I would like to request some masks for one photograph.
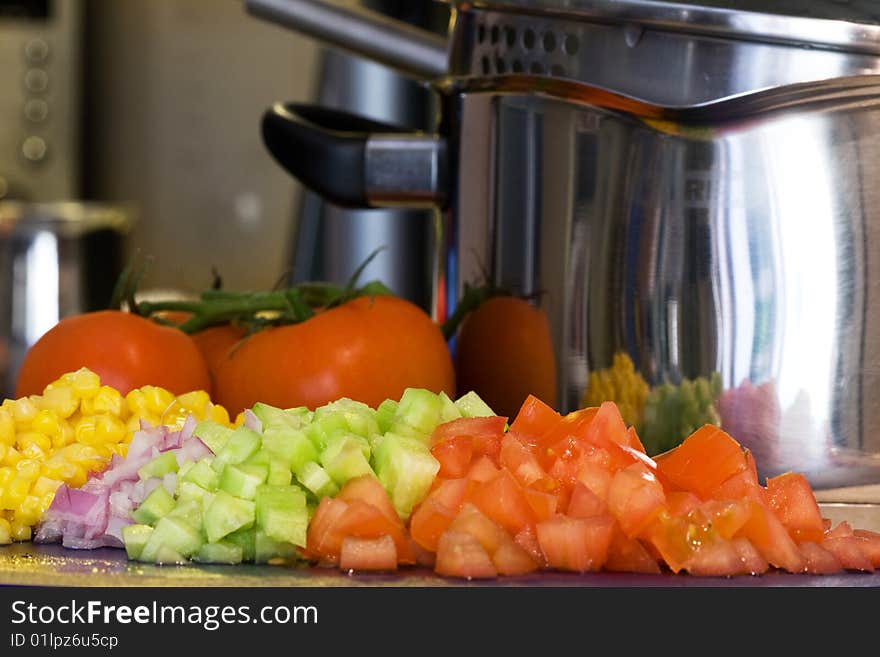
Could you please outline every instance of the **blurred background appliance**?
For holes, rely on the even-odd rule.
[[[81,62],[84,45],[82,3],[68,0],[0,0],[0,130],[0,199],[24,199],[34,201],[74,197],[78,194],[80,181],[79,147],[80,143]]]
[[[91,310],[106,308],[111,299],[114,285],[124,265],[125,244],[133,219],[130,209],[106,204],[70,202],[34,203],[0,201],[0,380],[4,397],[13,397],[17,372],[28,348],[63,317]]]
[[[361,280],[381,279],[397,293],[429,310],[432,290],[432,251],[435,247],[435,214],[433,210],[395,209],[358,210],[341,208],[306,190],[301,195],[291,258],[292,266],[291,281],[326,280],[343,283],[376,249],[383,249],[363,272]],[[437,118],[436,96],[425,86],[381,64],[331,48],[322,49],[319,62],[315,97],[322,106],[345,111],[400,129],[432,131]],[[361,0],[363,6],[438,34],[446,35],[449,19],[449,7],[429,0]]]

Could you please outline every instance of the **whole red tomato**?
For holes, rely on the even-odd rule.
[[[87,367],[99,375],[103,384],[116,388],[123,394],[145,385],[159,386],[177,394],[198,390],[210,391],[211,382],[205,361],[194,341],[187,335],[175,328],[162,325],[134,314],[117,310],[106,310],[71,316],[61,320],[29,349],[19,371],[15,390],[16,397],[42,393],[46,385],[68,372]]]
[[[232,416],[259,401],[281,407],[305,406],[313,409],[344,396],[375,407],[387,398],[399,398],[406,387],[419,387],[454,395],[454,374],[450,353],[440,330],[423,310],[408,301],[392,296],[359,297],[298,324],[264,329],[246,338],[218,362],[215,380],[215,401],[225,407]]]
[[[455,359],[456,387],[459,395],[473,390],[499,415],[513,418],[530,393],[553,407],[557,402],[556,363],[548,319],[544,312],[523,299],[511,296],[494,296],[483,302],[465,317],[458,334]]]

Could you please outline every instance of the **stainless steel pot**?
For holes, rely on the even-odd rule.
[[[712,416],[755,453],[763,477],[791,469],[803,471],[818,488],[880,481],[880,282],[880,199],[874,181],[880,179],[880,9],[828,3],[825,15],[793,17],[782,1],[770,14],[713,6],[633,0],[493,0],[458,4],[448,45],[425,41],[417,57],[412,50],[413,34],[394,35],[379,21],[345,15],[373,38],[355,38],[355,44],[410,44],[396,64],[433,79],[444,108],[436,134],[387,134],[320,108],[277,104],[263,118],[263,138],[278,161],[313,190],[348,206],[433,205],[440,209],[446,248],[438,263],[435,312],[440,317],[455,304],[462,287],[488,267],[497,283],[529,294],[539,290],[554,333],[562,411],[584,404],[599,371],[629,359],[638,375],[626,376],[643,404],[634,421],[646,427],[673,426],[681,430]],[[251,10],[293,25],[294,7],[328,11],[327,2],[248,0]]]
[[[69,202],[25,203],[8,201],[0,203],[0,384],[3,397],[13,398],[18,371],[27,350],[48,330],[64,317],[78,313],[106,308],[110,302],[114,286],[124,264],[127,238],[133,219],[132,208],[94,203]]]

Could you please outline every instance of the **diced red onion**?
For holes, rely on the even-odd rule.
[[[246,409],[244,413],[244,419],[243,424],[248,428],[258,433],[262,433],[262,424],[260,419],[255,415],[251,409]]]

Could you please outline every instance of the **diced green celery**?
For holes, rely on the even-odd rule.
[[[441,391],[438,396],[441,403],[441,409],[439,423],[445,423],[462,417],[462,413],[452,400],[448,396],[445,392]]]
[[[263,450],[272,456],[287,463],[292,470],[303,463],[316,460],[318,456],[318,451],[312,441],[303,430],[290,427],[278,426],[271,426],[264,429],[263,438]]]
[[[414,506],[426,496],[440,467],[439,463],[433,456],[428,448],[421,441],[388,432],[377,446],[373,456],[373,463],[377,477],[388,493],[393,505],[402,519],[407,520]]]
[[[243,560],[243,552],[242,547],[226,540],[215,543],[204,543],[193,557],[193,560],[202,563],[225,564],[240,564]]]
[[[193,501],[201,503],[204,496],[208,494],[208,491],[197,484],[189,481],[179,481],[177,489],[177,504],[179,505],[184,502]]]
[[[216,455],[226,444],[235,430],[210,420],[202,420],[196,426],[192,434],[197,437]]]
[[[217,454],[212,464],[213,470],[220,472],[229,464],[236,465],[246,460],[254,454],[261,447],[261,438],[260,434],[242,425],[235,429],[226,444]]]
[[[140,556],[144,547],[153,531],[153,527],[143,524],[133,524],[122,527],[121,532],[123,541],[128,558],[132,560],[137,560]]]
[[[463,417],[489,417],[497,415],[479,396],[476,392],[470,391],[460,397],[455,401],[455,405],[459,410]]]
[[[376,411],[376,417],[378,428],[378,433],[383,434],[391,429],[395,419],[398,408],[398,401],[391,399],[385,399],[378,407]]]
[[[257,529],[255,533],[254,548],[254,557],[253,559],[255,563],[266,563],[275,559],[292,560],[298,556],[298,551],[296,545],[287,542],[279,541],[271,537],[264,531]]]
[[[218,488],[235,497],[250,500],[255,498],[257,487],[265,482],[268,475],[268,466],[262,465],[242,465],[227,465],[222,472]]]
[[[324,468],[315,462],[307,462],[296,471],[296,475],[297,479],[304,487],[310,491],[319,499],[326,496],[334,496],[339,492],[339,488]]]
[[[369,462],[370,448],[366,440],[353,434],[346,434],[334,437],[328,442],[327,446],[320,456],[320,462],[333,480],[341,486],[350,479],[373,472]]]
[[[131,514],[132,519],[137,523],[150,525],[154,525],[161,518],[168,514],[175,507],[175,500],[161,484],[155,488]]]
[[[203,521],[204,529],[209,542],[216,542],[235,531],[249,528],[253,525],[255,518],[255,505],[253,501],[237,498],[224,491],[218,491],[211,503],[205,511]]]
[[[317,409],[314,414],[313,423],[324,423],[330,417],[343,419],[348,432],[365,437],[378,432],[378,424],[375,416],[377,412],[366,404],[347,398],[341,398]],[[333,428],[337,426],[334,420]]]
[[[150,536],[141,553],[140,560],[145,561],[165,562],[159,554],[162,547],[172,550],[184,558],[188,557],[197,551],[204,542],[199,531],[179,518],[165,516],[159,520]]]
[[[197,530],[201,529],[203,514],[202,507],[200,499],[182,499],[178,498],[177,505],[164,517],[179,519]]]
[[[292,474],[290,466],[281,460],[275,459],[270,459],[268,466],[269,468],[266,483],[270,485],[289,485],[292,480]]]
[[[419,388],[406,388],[399,402],[397,414],[397,418],[424,434],[430,434],[439,423],[443,404],[438,395],[428,390]]]
[[[166,544],[163,544],[158,547],[152,562],[158,565],[179,565],[186,564],[188,560],[186,557]]]
[[[278,541],[289,543],[304,547],[306,543],[306,532],[309,519],[305,492],[297,486],[292,485],[284,486],[276,486],[262,485],[257,489],[256,502],[256,519],[257,529],[263,531],[270,537]]]
[[[196,462],[180,479],[185,482],[191,482],[206,490],[211,491],[216,490],[219,480],[219,474],[211,466],[214,458],[206,457]]]
[[[147,479],[151,477],[164,477],[166,474],[178,472],[178,465],[176,457],[174,453],[170,451],[166,451],[153,459],[147,463],[138,470],[138,474],[141,479]]]
[[[247,528],[238,530],[225,537],[224,541],[237,546],[242,550],[242,560],[245,562],[253,562],[255,557],[255,542],[256,530],[253,526]]]

